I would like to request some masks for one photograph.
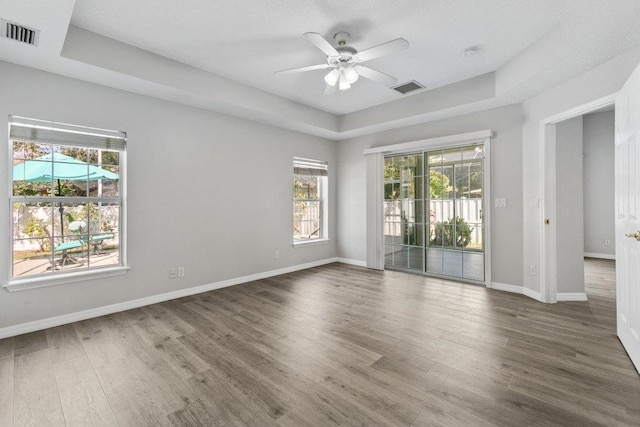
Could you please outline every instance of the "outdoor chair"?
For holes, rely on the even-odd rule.
[[[103,234],[93,235],[89,237],[85,235],[80,236],[78,239],[62,243],[55,247],[54,253],[62,252],[62,257],[58,260],[54,262],[54,267],[57,262],[61,268],[71,262],[80,264],[79,260],[75,257],[72,256],[67,252],[73,249],[84,248],[86,245],[88,254],[93,247],[94,253],[97,253],[98,247],[105,240],[113,239],[114,235],[110,233]]]

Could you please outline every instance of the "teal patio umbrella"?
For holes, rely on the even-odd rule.
[[[98,166],[89,164],[72,157],[59,153],[51,153],[33,159],[27,160],[22,163],[13,166],[13,181],[38,182],[52,182],[57,179],[58,189],[58,195],[61,195],[61,188],[60,181],[65,180],[86,181],[84,180],[94,181],[102,179],[117,180],[118,176],[117,174],[102,168]],[[61,203],[60,206],[61,226],[63,230],[63,208]]]
[[[52,153],[18,164],[13,167],[13,177],[14,181],[38,182],[50,182],[54,180],[74,180],[81,181],[86,180],[93,181],[101,179],[107,179],[114,180],[118,179],[118,175],[112,172],[95,165],[88,164],[75,158],[59,153]]]

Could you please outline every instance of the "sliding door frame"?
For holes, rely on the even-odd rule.
[[[386,156],[406,155],[414,154],[418,151],[429,151],[442,149],[459,148],[470,145],[482,145],[484,150],[483,212],[484,232],[484,264],[485,272],[484,281],[473,281],[455,277],[435,275],[423,271],[423,275],[442,277],[453,280],[473,283],[484,284],[487,288],[491,288],[491,229],[490,160],[491,156],[490,145],[492,133],[491,129],[427,139],[366,149],[364,153],[369,165],[381,165],[377,168],[367,167],[367,267],[380,270],[384,268],[384,261],[380,254],[384,254],[383,223],[383,202],[384,196],[382,159]]]

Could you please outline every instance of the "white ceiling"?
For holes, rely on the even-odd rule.
[[[399,117],[387,120],[390,128],[420,117],[425,120],[447,104],[424,106],[438,97],[451,98],[455,86],[471,78],[492,73],[486,93],[459,103],[467,108],[475,102],[484,106],[520,101],[580,73],[640,44],[640,0],[405,0],[280,0],[276,1],[242,0],[227,1],[193,0],[182,2],[171,0],[0,0],[0,17],[42,30],[40,46],[36,49],[0,38],[0,59],[114,87],[338,139],[376,128],[383,115]],[[370,67],[399,78],[399,84],[414,79],[427,86],[427,90],[406,96],[362,78],[350,90],[324,96],[323,70],[291,75],[273,75],[278,70],[323,63],[326,56],[301,35],[308,31],[320,33],[330,40],[335,32],[344,31],[351,33],[351,45],[360,50],[400,37],[411,43],[407,50],[367,62]],[[462,54],[464,48],[478,46],[480,54],[466,59]]]

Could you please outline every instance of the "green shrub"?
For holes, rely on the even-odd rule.
[[[464,247],[468,246],[471,240],[471,235],[472,229],[464,219],[459,217],[457,217],[444,221],[435,223],[435,228],[430,237],[430,245],[433,246]],[[454,234],[454,224],[455,226],[455,237]]]

